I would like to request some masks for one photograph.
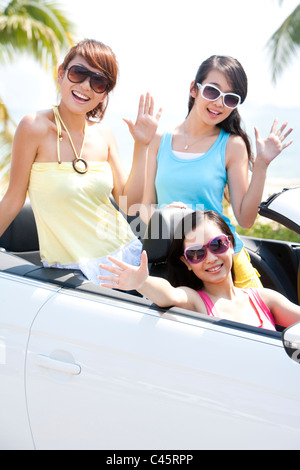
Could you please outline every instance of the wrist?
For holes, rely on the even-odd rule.
[[[268,168],[270,162],[268,162],[259,154],[257,154],[257,156],[254,162],[253,169],[258,169],[256,170],[264,171],[266,172]]]
[[[142,280],[136,288],[136,290],[140,292],[141,294],[146,296],[147,294],[147,281],[149,277],[149,276],[148,272],[147,274],[144,279],[145,280]]]
[[[143,149],[147,149],[149,147],[150,143],[150,140],[149,142],[146,140],[140,140],[134,139],[134,142],[135,148]]]

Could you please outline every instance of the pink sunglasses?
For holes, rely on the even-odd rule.
[[[230,245],[230,241],[229,237],[223,234],[215,237],[206,244],[201,246],[202,245],[197,245],[191,246],[185,249],[184,252],[185,259],[192,264],[196,264],[202,262],[206,258],[208,248],[211,253],[216,254],[221,254],[227,251]]]

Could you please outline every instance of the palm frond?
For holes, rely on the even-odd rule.
[[[59,9],[58,5],[55,1],[47,0],[23,0],[23,4],[29,17],[33,18],[47,26],[53,30],[59,42],[61,47],[68,47],[73,44],[72,35],[74,33],[75,27],[73,23],[68,20],[66,15]]]
[[[4,141],[0,133],[0,163],[1,161],[0,168],[2,177],[6,175],[7,176],[9,172],[10,163],[11,151],[11,147],[10,143]]]
[[[272,80],[275,83],[284,70],[291,61],[292,57],[296,55],[299,51],[300,41],[300,4],[295,9],[286,19],[265,45],[271,54]]]
[[[58,7],[56,1],[46,0],[12,0],[7,6],[0,16],[0,61],[4,63],[13,60],[17,54],[27,52],[35,57],[46,70],[56,67],[60,58],[60,54],[61,50],[73,45],[73,33],[75,26],[68,20],[66,16]]]
[[[0,53],[2,53],[1,59],[8,60],[12,60],[19,54],[28,53],[37,59],[44,68],[47,69],[56,65],[59,57],[60,49],[60,43],[52,29],[36,20],[18,16],[10,16],[5,22],[0,20],[0,38],[1,46]]]
[[[10,169],[11,157],[11,152],[12,146],[10,141],[7,141],[6,136],[4,136],[0,131],[0,197],[3,195],[7,187],[9,180]]]
[[[16,128],[16,124],[11,117],[6,106],[0,98],[0,139],[2,139],[2,141],[11,145],[13,140],[14,133]]]
[[[46,71],[50,68],[55,78],[55,71],[57,67],[61,52],[74,44],[73,38],[74,36],[75,26],[72,22],[68,20],[68,15],[62,11],[56,1],[52,0],[0,0],[0,62],[5,63],[13,61],[19,54],[28,54],[34,57]],[[14,133],[16,126],[10,116],[7,108],[0,98],[0,173],[1,191],[7,183],[9,174],[12,142]]]

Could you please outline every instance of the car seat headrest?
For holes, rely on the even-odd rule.
[[[18,253],[19,252],[39,251],[39,244],[35,220],[29,200],[27,200],[19,213],[14,220],[0,238],[0,247],[4,248],[5,250]]]
[[[190,209],[182,209],[175,207],[167,207],[169,208],[159,209],[154,212],[148,224],[143,240],[143,248],[147,253],[149,263],[162,263],[166,261],[169,249],[174,236],[175,230],[179,222],[189,213],[194,211]]]

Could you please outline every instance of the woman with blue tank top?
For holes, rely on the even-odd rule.
[[[278,120],[274,121],[269,136],[263,140],[255,127],[256,147],[257,153],[254,161],[248,136],[242,128],[238,107],[245,100],[247,93],[247,77],[243,68],[237,60],[228,56],[212,56],[202,63],[190,88],[189,107],[187,118],[172,133],[156,134],[149,147],[147,169],[147,179],[144,195],[141,216],[145,221],[151,214],[153,205],[164,206],[172,205],[202,210],[213,210],[220,214],[229,225],[235,236],[235,248],[234,267],[236,276],[235,283],[236,287],[261,287],[258,273],[254,269],[242,242],[229,219],[224,214],[223,208],[224,190],[228,187],[230,200],[237,223],[246,228],[250,228],[254,223],[262,197],[268,166],[292,141],[286,142],[286,138],[293,129],[286,131],[287,123],[277,128]],[[253,172],[249,183],[249,168]]]

